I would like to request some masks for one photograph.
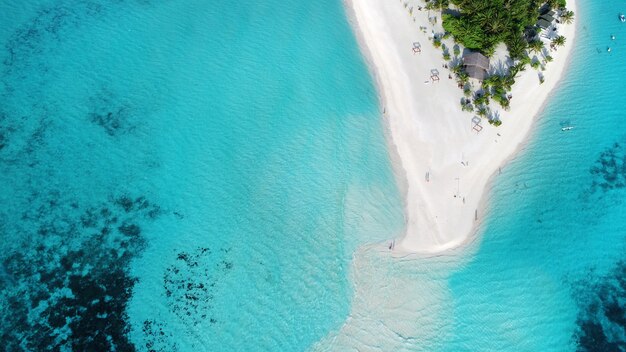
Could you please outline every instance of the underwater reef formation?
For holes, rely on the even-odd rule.
[[[105,350],[129,351],[135,348],[127,338],[128,328],[126,309],[136,279],[130,275],[128,268],[130,261],[144,250],[145,242],[140,224],[155,220],[161,213],[160,208],[143,197],[116,196],[96,206],[83,206],[64,197],[61,191],[38,196],[39,204],[21,215],[22,228],[30,229],[31,233],[3,233],[1,236],[26,239],[17,250],[5,257],[2,262],[4,289],[0,291],[1,310],[11,312],[0,317],[0,337],[6,350],[57,350],[68,348],[76,351]]]
[[[582,302],[578,321],[578,330],[575,336],[578,346],[577,350],[581,352],[620,351],[626,351],[626,261],[619,261],[608,275],[589,280],[584,280],[577,284],[577,292],[576,297]]]

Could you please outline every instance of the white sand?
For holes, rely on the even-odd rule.
[[[501,111],[502,127],[493,127],[483,120],[483,130],[478,134],[471,131],[473,114],[460,111],[460,100],[463,94],[453,79],[448,79],[448,70],[442,68],[443,60],[441,49],[435,49],[427,37],[433,27],[427,21],[428,12],[416,10],[420,0],[347,0],[347,7],[364,53],[368,60],[378,83],[388,132],[390,152],[401,187],[406,193],[406,233],[397,242],[391,254],[386,245],[376,244],[364,246],[355,253],[351,266],[351,279],[354,289],[351,312],[344,324],[311,347],[312,351],[430,351],[442,348],[454,325],[454,316],[447,276],[468,257],[461,255],[475,250],[476,246],[459,246],[471,238],[476,229],[475,212],[481,217],[480,204],[490,178],[512,155],[527,137],[536,116],[564,71],[574,38],[574,26],[559,25],[559,33],[567,38],[565,47],[549,54],[555,58],[544,71],[545,83],[540,85],[536,70],[529,68],[516,80],[510,112]],[[433,67],[440,71],[441,82],[425,84]],[[413,54],[412,46],[416,41],[421,43],[422,54]],[[404,2],[414,7],[414,15],[410,16]],[[568,0],[569,9],[576,11],[574,1]],[[426,34],[419,30],[420,26],[428,26]],[[431,177],[428,183],[425,177],[428,171]],[[434,31],[442,32],[440,26]]]
[[[355,288],[350,316],[338,330],[332,332],[311,347],[311,351],[339,351],[343,352],[358,351],[433,351],[441,348],[440,344],[452,333],[454,315],[449,304],[451,300],[450,293],[445,279],[455,264],[450,257],[414,258],[407,260],[393,258],[380,246],[363,246],[355,253],[351,268],[351,279]]]
[[[395,250],[401,252],[435,253],[459,246],[470,238],[476,228],[475,214],[481,217],[480,203],[490,178],[515,152],[528,135],[536,117],[550,93],[556,86],[565,68],[574,40],[575,26],[559,24],[558,32],[567,38],[565,46],[550,54],[554,59],[543,73],[546,83],[539,85],[538,71],[529,67],[517,79],[513,90],[510,111],[499,111],[503,125],[494,128],[483,119],[481,133],[472,132],[472,114],[461,110],[460,99],[464,96],[454,79],[448,79],[449,70],[443,68],[442,50],[434,47],[428,37],[432,30],[442,34],[440,15],[434,11],[429,14],[439,18],[435,28],[428,21],[428,12],[416,10],[424,2],[417,0],[348,0],[346,4],[363,50],[370,63],[379,87],[385,119],[389,129],[391,153],[398,156],[397,173],[406,177],[401,183],[406,187],[406,234],[396,242]],[[430,82],[430,69],[439,69],[441,81],[434,83]],[[414,54],[412,50],[413,42],[420,42],[422,50],[421,54]],[[405,1],[415,8],[412,15],[404,5]],[[568,0],[568,8],[576,11],[574,1]],[[428,26],[426,33],[421,32],[419,26]],[[448,40],[447,44],[452,55],[452,42]],[[426,172],[430,175],[427,183]]]

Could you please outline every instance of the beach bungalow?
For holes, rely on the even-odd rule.
[[[547,21],[552,24],[554,22],[555,18],[552,16],[548,14],[545,14],[541,16],[540,15],[539,20],[543,19],[543,20]]]
[[[549,21],[543,18],[539,18],[538,22],[537,23],[537,27],[538,27],[543,30],[547,29],[552,27],[552,23]]]
[[[463,66],[465,71],[469,77],[482,81],[486,77],[489,66],[489,58],[485,56],[478,52],[469,52],[463,56]]]
[[[548,8],[543,10],[542,10],[537,22],[536,26],[543,30],[552,28],[554,21],[555,23],[555,17],[554,19],[555,12],[553,11]]]
[[[539,12],[540,17],[542,15],[549,14],[550,16],[554,16],[555,14],[556,13],[548,3],[545,3],[544,5],[540,7]]]
[[[549,7],[542,7],[544,8],[540,9],[540,16],[546,15],[553,16],[551,17],[555,16],[556,12]]]

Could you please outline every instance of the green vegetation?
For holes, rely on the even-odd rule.
[[[566,0],[550,0],[547,2],[552,8],[563,9],[566,7]]]
[[[559,47],[564,45],[566,40],[565,36],[559,35],[558,36],[554,38],[551,42],[551,46],[555,47]]]
[[[462,97],[461,102],[462,111],[471,112],[475,109],[474,108],[469,99],[463,98]]]
[[[476,93],[474,99],[474,101],[478,109],[480,109],[480,106],[485,106],[489,105],[490,99],[490,95],[488,91],[485,90],[481,93]]]
[[[528,47],[529,51],[538,54],[544,49],[544,45],[542,41],[537,39],[533,40],[528,43]]]
[[[451,1],[447,0],[430,0],[432,1],[428,1],[425,8],[428,10],[442,10],[448,7]]]
[[[574,12],[572,11],[566,11],[561,15],[561,19],[564,23],[569,24],[570,24],[573,22],[574,16]]]
[[[453,35],[456,41],[470,49],[479,51],[488,56],[492,55],[498,43],[504,42],[507,46],[510,56],[514,59],[521,59],[525,54],[525,49],[529,46],[523,35],[526,28],[536,24],[539,13],[539,8],[544,4],[546,0],[452,0],[453,4],[459,9],[459,13],[445,12],[442,16],[444,29]],[[560,8],[565,6],[565,0],[549,1],[556,7]],[[447,2],[442,0],[435,1],[434,8],[443,8]]]
[[[487,103],[488,105],[489,98],[498,103],[504,110],[508,110],[510,107],[510,98],[508,93],[511,89],[515,82],[515,79],[518,73],[525,70],[525,65],[522,63],[518,63],[509,68],[508,74],[502,75],[495,74],[488,77],[483,81],[481,89],[483,93],[475,98],[478,103]]]
[[[530,65],[533,69],[539,69],[540,65],[541,65],[539,60],[537,59],[536,59],[532,61]]]
[[[490,107],[491,101],[498,103],[505,111],[509,110],[512,97],[510,92],[519,73],[525,71],[528,66],[544,72],[546,64],[554,60],[544,46],[544,42],[536,38],[539,29],[536,25],[541,9],[546,5],[553,9],[559,9],[561,22],[568,24],[574,20],[574,13],[567,10],[565,0],[427,0],[427,10],[441,10],[444,33],[436,34],[432,39],[434,46],[442,49],[444,60],[449,61],[452,57],[449,49],[442,41],[452,36],[456,42],[452,49],[455,59],[450,68],[451,72],[455,74],[458,87],[464,91],[460,103],[463,111],[473,112],[482,118],[488,118],[490,124],[499,127],[502,123],[497,111],[492,114]],[[459,57],[461,50],[459,44],[471,50],[478,51],[489,57],[493,56],[496,46],[501,43],[505,44],[512,62],[508,68],[491,74],[483,80],[480,88],[472,89],[468,75],[465,71]],[[556,36],[550,43],[550,50],[565,45],[565,36]],[[539,83],[543,84],[545,80],[543,73],[538,72]]]
[[[477,102],[476,109],[476,113],[479,117],[484,118],[489,114],[489,110],[487,106],[483,105],[481,105],[479,106]]]
[[[443,57],[445,61],[450,61],[451,57],[450,52],[449,54],[449,50],[444,43],[441,47],[443,51]]]
[[[464,90],[465,91],[470,89],[465,85],[469,82],[469,77],[468,75],[463,69],[462,65],[458,64],[460,65],[453,66],[450,68],[451,72],[455,74],[457,82],[461,88],[462,86]]]
[[[499,119],[490,119],[489,122],[490,124],[495,126],[496,127],[500,126],[502,123],[503,122]]]
[[[460,48],[459,45],[454,45],[453,50],[455,56],[457,57],[459,56],[461,51],[460,52]]]

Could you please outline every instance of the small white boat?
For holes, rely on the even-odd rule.
[[[624,14],[620,14],[619,17],[620,21],[622,22],[626,22],[626,16],[625,18]]]
[[[561,130],[564,131],[568,131],[573,129],[575,127],[571,126],[564,126],[566,127],[562,127]]]

